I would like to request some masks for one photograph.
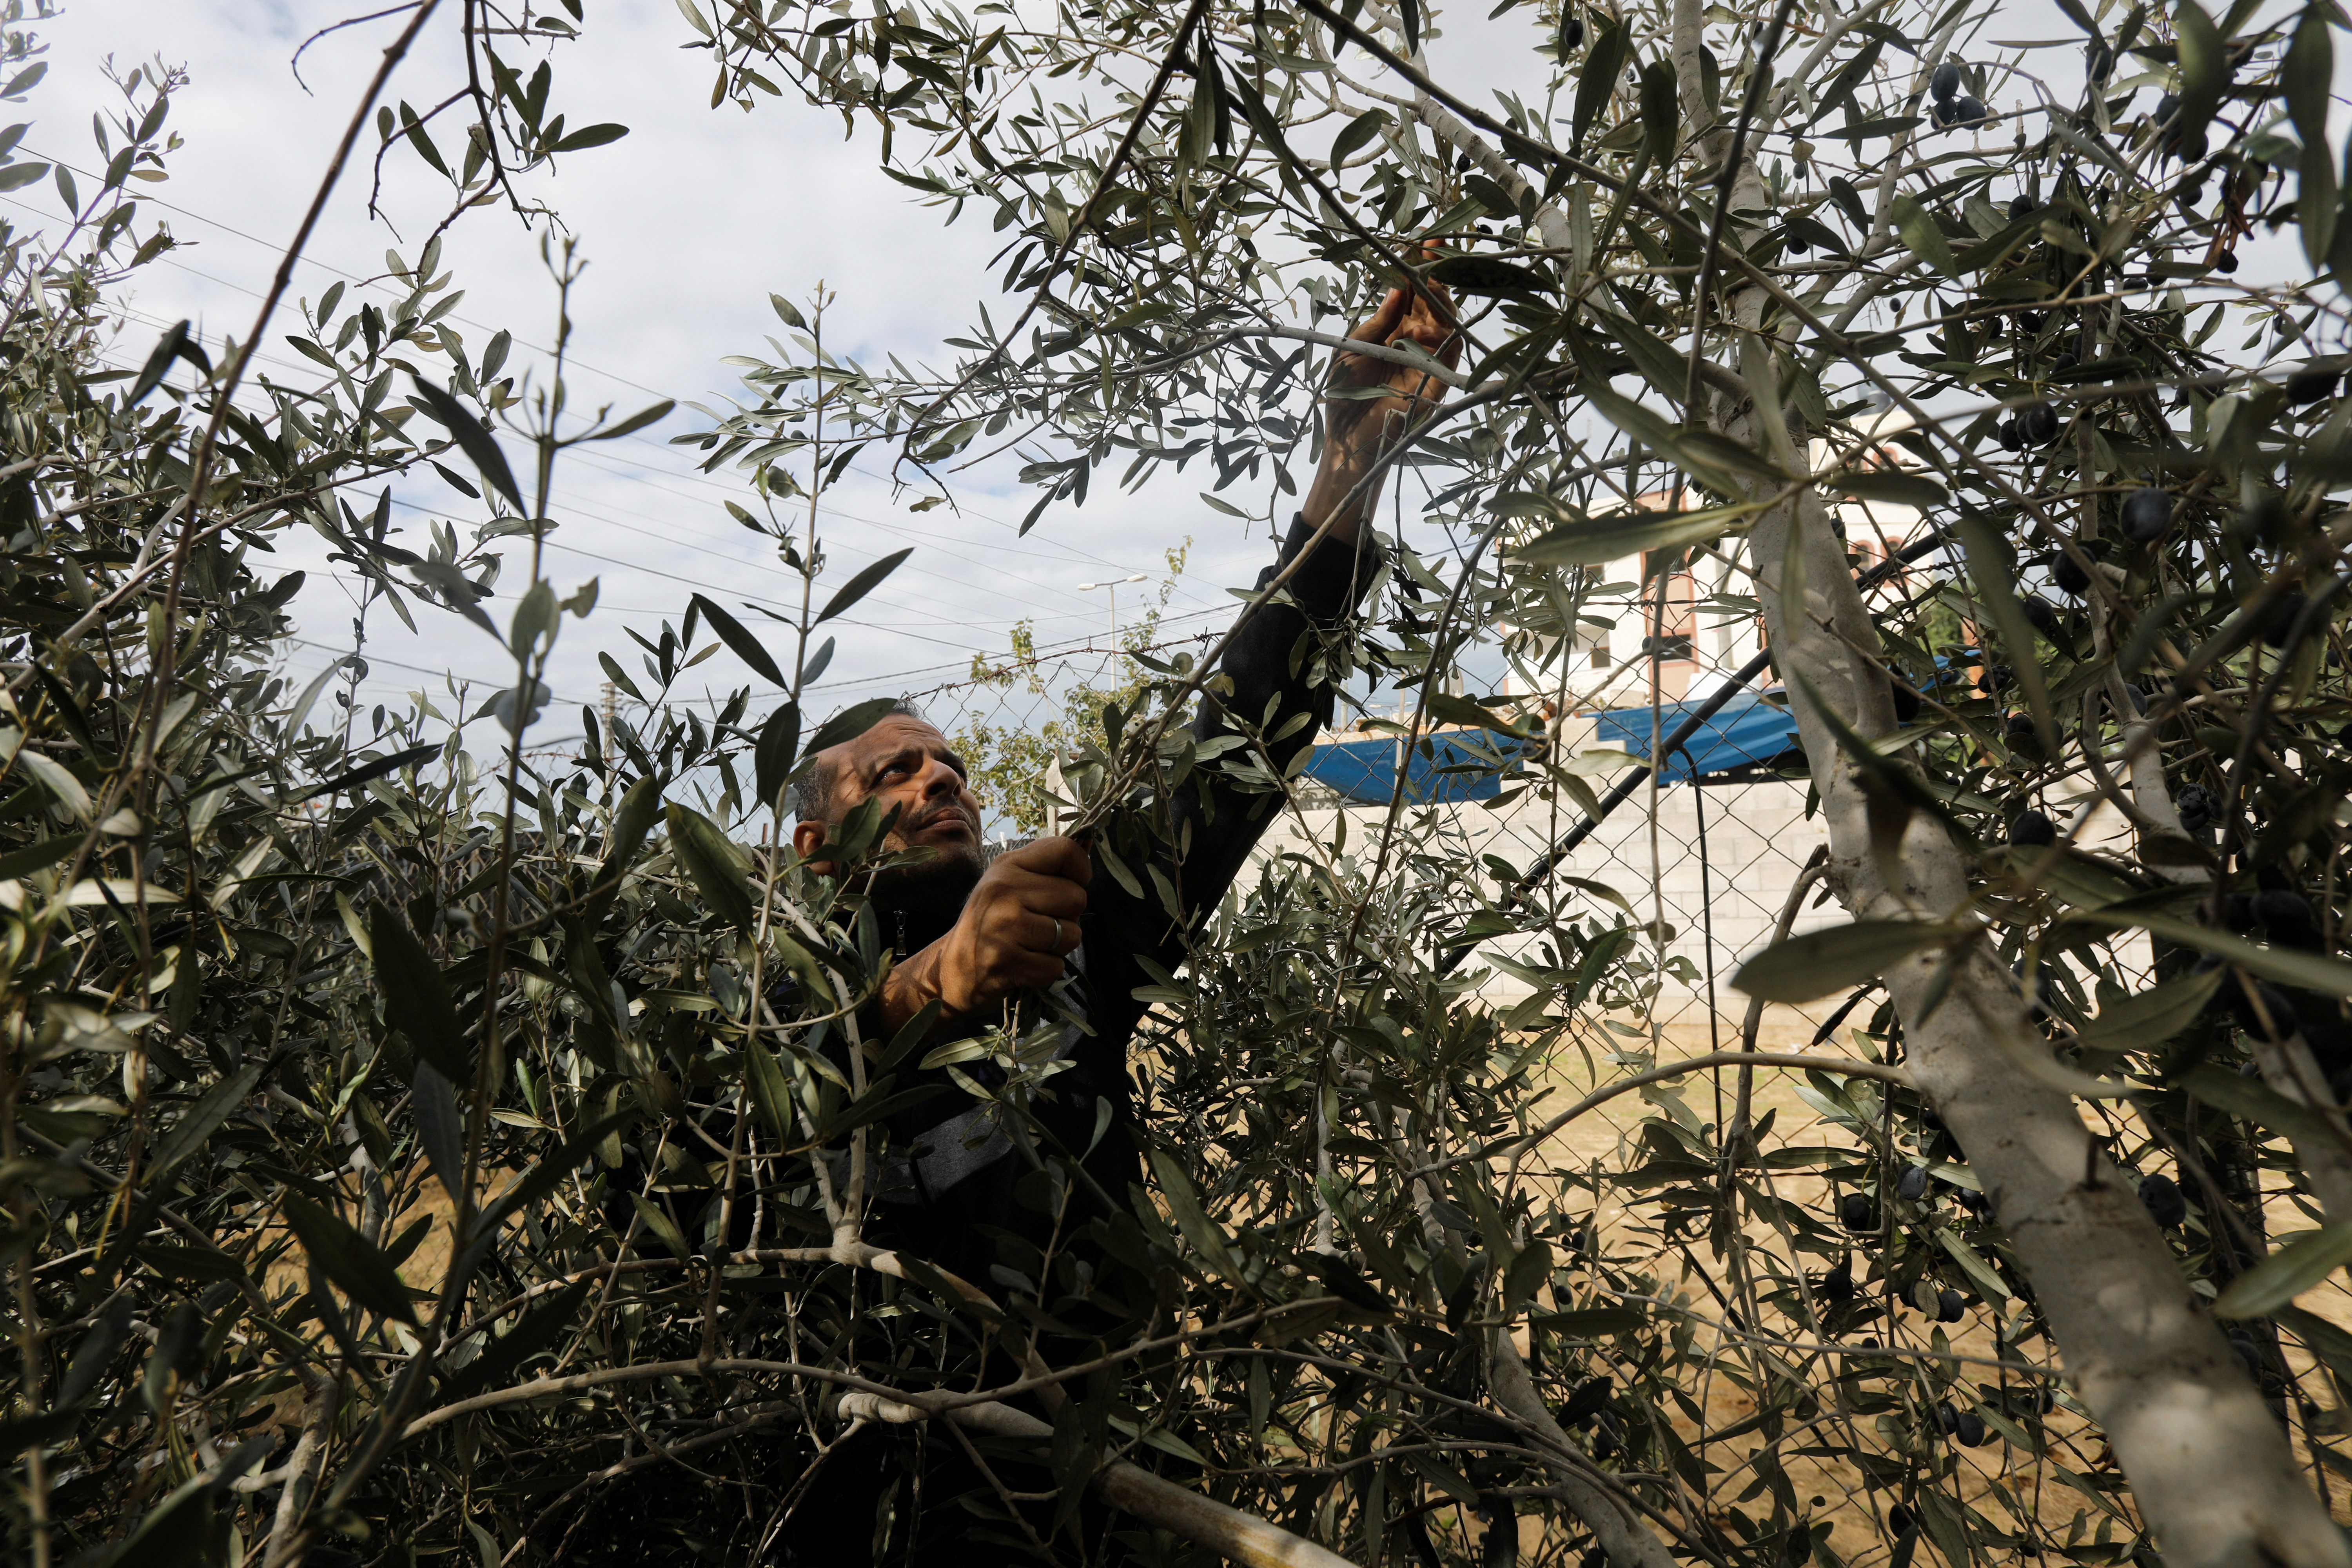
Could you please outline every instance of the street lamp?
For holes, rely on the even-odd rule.
[[[1116,590],[1119,584],[1140,583],[1147,580],[1146,574],[1137,573],[1123,578],[1101,583],[1086,583],[1077,585],[1081,592],[1091,592],[1098,589],[1108,591],[1109,595],[1111,648],[1115,653],[1118,647]]]

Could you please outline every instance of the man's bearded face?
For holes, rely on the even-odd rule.
[[[938,730],[917,719],[891,714],[859,737],[823,752],[816,765],[834,769],[834,818],[868,799],[877,800],[886,817],[895,805],[898,817],[885,841],[891,851],[930,851],[926,859],[877,871],[872,882],[876,899],[889,907],[951,912],[960,909],[985,866],[979,804],[966,785],[964,764]]]

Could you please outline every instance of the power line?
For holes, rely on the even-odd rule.
[[[677,539],[676,534],[638,527],[580,506],[567,508],[585,519],[726,561],[731,564],[784,577],[798,574]],[[235,226],[160,196],[142,194],[135,199],[159,206],[275,253],[281,247]],[[543,541],[546,547],[700,588],[708,585],[698,580],[593,552],[551,538]],[[936,549],[956,537],[827,507],[824,511],[835,519],[879,529],[904,537],[931,542]],[[878,684],[913,675],[940,673],[961,667],[950,662],[882,676],[854,678],[811,687],[810,691],[841,689]],[[622,466],[595,459],[593,455],[574,451],[573,455],[598,470],[688,500],[696,498]],[[395,291],[383,275],[362,276],[308,254],[298,258],[302,265],[312,267],[362,288]],[[667,393],[568,353],[567,365],[657,398],[668,397]],[[970,644],[922,636],[902,625],[852,620],[845,616],[843,625],[912,637],[964,652]],[[1011,580],[1073,599],[1078,597],[1066,589],[1006,571],[1000,563],[983,562],[941,547],[940,553],[974,564],[990,566]],[[169,255],[160,258],[173,268],[217,286],[259,299],[258,292],[244,285],[215,277]],[[1087,561],[1101,565],[1119,566],[1127,564],[1057,540],[1051,541],[1061,558]],[[656,466],[652,470],[667,478],[723,491],[733,489],[699,472],[685,473]],[[957,513],[1003,529],[1015,529],[1017,525],[959,502]],[[371,659],[421,674],[450,677],[451,671],[432,669],[378,656]],[[1163,626],[1198,619],[1224,608],[1221,605],[1167,617]],[[310,368],[273,354],[264,355],[258,344],[250,347],[257,357],[298,372]],[[636,434],[625,439],[673,456],[671,446]],[[447,319],[481,331],[493,331],[487,323],[451,311]],[[1032,620],[1083,619],[1092,614],[1091,608],[1056,616],[1023,617]],[[1026,545],[1009,547],[1010,552],[1043,559],[1051,558],[1046,552]],[[123,317],[156,324],[160,320],[125,307],[117,307]],[[522,346],[544,356],[553,351],[521,338],[511,339]],[[611,605],[625,614],[661,614],[657,611],[631,606]],[[853,464],[849,470],[885,483],[883,477]],[[427,511],[443,510],[411,502],[394,501],[406,510]],[[90,173],[64,159],[49,160],[87,176]],[[951,582],[959,580],[919,566],[919,574]],[[47,217],[21,201],[1,197],[16,207]],[[297,637],[287,640],[330,652],[327,646]],[[954,620],[924,624],[971,626],[975,624],[961,616]],[[1041,652],[1039,659],[1071,657]],[[761,603],[756,596],[746,596],[752,603]],[[789,609],[778,601],[764,602]],[[651,513],[636,513],[654,521]],[[1188,598],[1192,592],[1181,588]]]
[[[674,525],[667,531],[633,524],[576,502],[567,502],[564,509],[579,517],[625,531],[657,540],[673,547],[709,555],[740,568],[746,568],[793,582],[798,582],[798,574],[782,567],[768,565],[738,553],[717,550],[678,538]],[[645,484],[667,493],[684,495],[627,469],[598,462],[575,447],[571,450],[571,457],[614,477]],[[911,623],[939,626],[968,626],[975,624],[961,605],[919,595],[919,600],[949,612],[947,619]],[[312,367],[257,347],[252,357],[258,362],[299,372],[309,372]],[[1090,606],[1087,610],[1044,614],[1009,619],[1000,624],[1013,625],[1015,619],[1044,620],[1079,620],[1088,618],[1092,613]],[[866,519],[828,508],[830,515],[850,521],[866,522],[891,531],[909,535],[920,535],[921,531],[903,529],[878,520]],[[117,307],[121,318],[160,327],[163,326],[163,320],[128,307]],[[998,573],[1015,581],[1075,598],[1069,592],[1004,570],[996,565]],[[962,579],[910,563],[908,569],[917,574],[951,583],[961,583]],[[902,584],[899,591],[877,595],[877,603],[886,605],[904,603]],[[427,507],[418,503],[402,501],[397,503],[409,510],[447,513],[454,509]],[[627,508],[622,508],[656,523],[665,521],[653,514]],[[991,566],[995,564],[956,554],[955,558],[969,561],[975,565]],[[859,552],[854,546],[844,550],[854,561]],[[699,579],[678,578],[677,580],[700,584]],[[880,551],[867,556],[868,561],[880,558]],[[879,624],[868,622],[850,623],[872,626]],[[1,196],[0,201],[9,201],[9,205],[24,205]],[[635,566],[635,563],[620,562],[624,566]],[[719,488],[714,481],[702,480]]]
[[[580,518],[718,559],[738,568],[747,568],[793,582],[800,580],[795,573],[686,542],[660,531],[627,522],[583,504],[571,501],[563,509]],[[919,595],[919,599],[949,613],[945,619],[881,623],[842,617],[843,625],[919,636],[905,628],[913,625],[941,626],[1012,626],[1021,619],[1034,621],[1063,621],[1089,619],[1090,612],[1051,613],[1008,618],[999,623],[976,622],[961,605]],[[543,542],[548,547],[681,583],[698,589],[709,586],[706,579],[688,577],[570,545],[551,537]],[[454,517],[454,509],[435,507],[395,498],[394,504],[404,510]],[[299,371],[310,367],[257,350],[253,355],[257,360]],[[751,603],[762,603],[785,611],[796,609],[787,601],[741,594],[738,595]],[[126,318],[154,325],[161,320],[124,307],[120,313]],[[896,595],[877,594],[876,602],[884,606],[905,602]],[[941,574],[918,569],[920,574],[954,582]],[[130,368],[121,361],[100,355],[102,362]],[[667,611],[646,609],[627,612],[662,615]],[[479,520],[466,520],[473,526],[479,526]],[[878,552],[868,559],[879,559]]]
[[[275,244],[227,223],[160,197],[142,195],[136,199],[160,206],[273,252],[279,249]],[[359,287],[394,291],[381,275],[362,276],[307,254],[298,258],[299,264],[316,267]],[[672,395],[568,353],[566,363],[657,398],[668,398]],[[214,276],[167,254],[160,258],[168,265],[215,284],[257,299],[264,297],[252,288]],[[957,511],[1000,528],[1017,529],[1017,525],[958,502]],[[1083,558],[1097,564],[1110,565],[1125,564],[1063,542],[1055,542],[1073,558]],[[835,515],[912,535],[920,535],[919,531],[837,510]],[[488,324],[453,311],[447,318],[480,331],[508,331],[511,338],[511,329],[493,329]],[[669,445],[638,434],[625,438],[669,456]],[[678,478],[724,489],[728,488],[699,474],[680,474],[667,470],[659,470]],[[551,355],[553,350],[524,339],[513,338],[521,346],[543,356]],[[59,158],[50,160],[88,177],[97,177],[89,172]],[[852,464],[850,470],[884,483],[883,477]],[[1034,547],[1020,550],[1021,553],[1040,554]],[[21,203],[13,203],[28,211],[38,211]]]

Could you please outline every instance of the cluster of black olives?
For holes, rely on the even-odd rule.
[[[2193,162],[2204,157],[2208,150],[2208,139],[2201,127],[2194,136],[2184,140],[2179,127],[2175,122],[2181,104],[2178,94],[2168,91],[2160,96],[2152,116],[2152,121],[2166,151],[2184,162]]]
[[[1937,123],[1947,128],[1983,125],[1990,120],[1988,107],[1975,96],[1961,95],[1962,78],[1959,63],[1947,59],[1937,67],[1930,79],[1930,92],[1934,101],[1931,112]]]
[[[2173,504],[2169,494],[2159,487],[2148,486],[2136,489],[2126,497],[2119,510],[2119,527],[2126,540],[2143,547],[2156,543],[2170,528],[2174,520]],[[2051,583],[2060,592],[2074,598],[2084,595],[2091,585],[2088,573],[2072,552],[2061,551],[2050,560]]]
[[[2037,399],[2021,406],[2010,417],[2001,421],[1995,428],[1996,438],[2005,449],[2013,451],[2048,446],[2056,439],[2063,426],[2056,409],[2048,402]]]

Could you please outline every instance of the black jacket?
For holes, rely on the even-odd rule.
[[[1107,868],[1098,838],[1081,947],[1071,955],[1072,990],[1086,1025],[1065,1029],[1055,1049],[1070,1065],[1050,1079],[1033,1109],[1049,1138],[1072,1158],[1094,1146],[1085,1166],[1102,1194],[1121,1205],[1140,1173],[1126,1049],[1147,1006],[1133,994],[1184,963],[1188,942],[1231,886],[1284,797],[1276,784],[1332,717],[1335,692],[1325,672],[1324,645],[1359,604],[1374,577],[1381,552],[1368,533],[1359,543],[1319,545],[1274,601],[1262,604],[1230,641],[1192,728],[1196,744],[1235,734],[1245,742],[1197,766],[1162,799],[1144,790],[1105,824],[1102,837],[1133,875],[1140,898]],[[904,1247],[987,1288],[995,1231],[1030,1232],[1038,1221],[1016,1203],[1014,1186],[1037,1163],[1027,1135],[1004,1111],[954,1085],[945,1068],[900,1077],[949,1089],[887,1120],[890,1147],[874,1173],[876,1243]],[[886,914],[884,931],[905,957],[944,934],[952,918]],[[1296,520],[1276,562],[1257,579],[1261,590],[1306,547],[1313,530]],[[988,1090],[1003,1081],[994,1063],[975,1059],[959,1069]],[[986,1020],[972,1020],[961,1037],[952,1025],[921,1054],[977,1031]],[[1109,1128],[1097,1140],[1101,1100],[1110,1105]],[[1281,732],[1302,711],[1310,721]]]

